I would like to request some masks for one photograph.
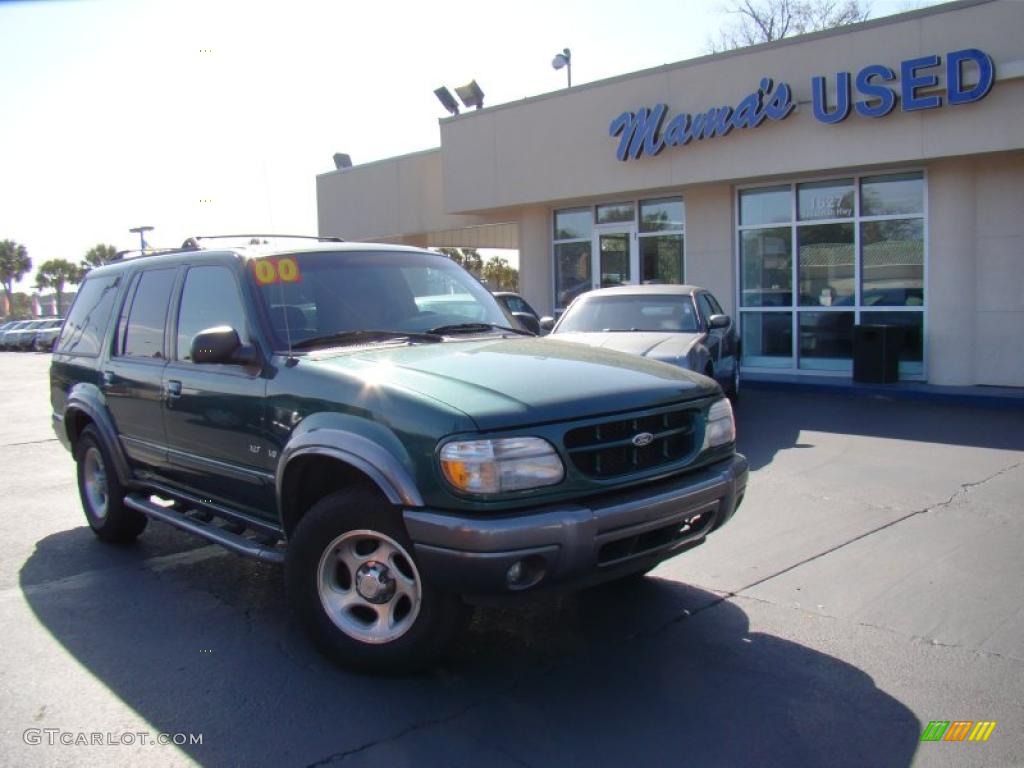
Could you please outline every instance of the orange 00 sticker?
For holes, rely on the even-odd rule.
[[[261,259],[253,262],[254,274],[259,285],[270,285],[278,282],[295,283],[301,281],[301,275],[296,259],[289,257],[277,259]]]
[[[277,263],[277,272],[279,277],[282,282],[294,283],[299,281],[299,268],[294,258],[281,258]]]

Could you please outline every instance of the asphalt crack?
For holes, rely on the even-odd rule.
[[[753,588],[847,547],[857,542],[893,527],[915,517],[949,507],[961,496],[965,496],[969,490],[986,484],[1024,465],[1024,462],[1018,462],[981,480],[961,484],[957,490],[946,500],[922,509],[915,510],[887,523],[853,537],[830,548],[811,556],[727,594],[726,598],[739,595],[745,591]]]
[[[18,447],[23,446],[35,445],[58,442],[58,438],[53,438],[11,443],[7,443],[0,445],[0,448]]]
[[[339,763],[354,755],[359,754],[384,744],[399,740],[412,733],[452,722],[459,719],[485,703],[481,698],[448,715],[412,724],[398,732],[349,749],[329,755],[315,762],[307,764],[307,768],[316,768]],[[516,683],[499,690],[496,695],[501,696],[511,692],[522,684]],[[517,759],[520,764],[525,764]],[[556,665],[550,665],[551,669]]]

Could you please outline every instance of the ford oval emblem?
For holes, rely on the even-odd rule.
[[[654,441],[654,435],[648,432],[644,432],[636,435],[632,438],[632,444],[637,447],[643,447],[648,445]]]

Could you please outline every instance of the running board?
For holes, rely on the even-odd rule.
[[[211,541],[239,554],[270,563],[280,564],[284,562],[285,554],[283,550],[262,545],[240,534],[232,533],[212,523],[206,523],[194,518],[188,517],[184,512],[157,504],[138,494],[128,494],[124,499],[125,505],[148,516]]]

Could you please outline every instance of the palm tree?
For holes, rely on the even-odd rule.
[[[13,283],[20,280],[31,270],[32,262],[28,255],[26,247],[11,240],[3,240],[0,244],[0,281],[13,309]]]
[[[107,244],[98,244],[89,250],[83,258],[83,263],[87,270],[93,267],[97,267],[119,259],[118,253],[115,246]]]
[[[36,285],[38,289],[53,288],[56,293],[56,312],[57,316],[63,316],[62,298],[63,288],[66,283],[76,284],[81,282],[85,269],[65,259],[51,259],[40,265],[36,277]]]

